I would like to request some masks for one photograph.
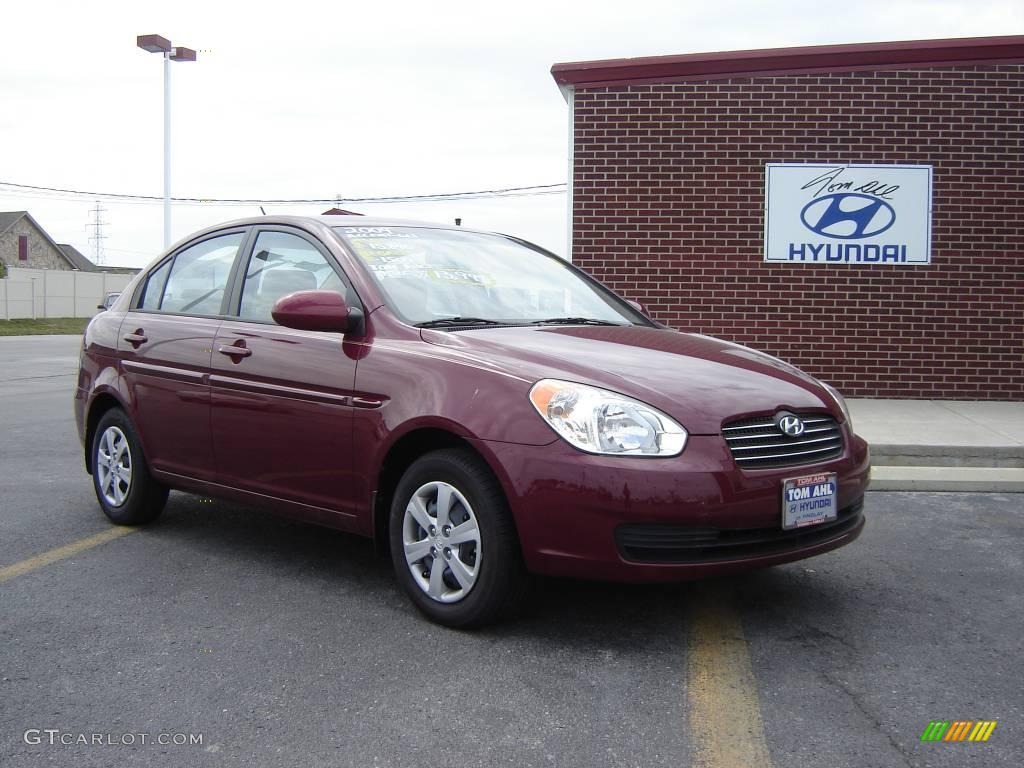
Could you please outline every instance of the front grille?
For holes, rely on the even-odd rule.
[[[835,419],[825,414],[795,414],[805,423],[805,431],[798,437],[787,436],[775,423],[773,416],[749,418],[729,423],[723,427],[723,436],[738,466],[742,468],[753,469],[795,466],[815,463],[838,456],[842,453],[843,445],[841,429]]]
[[[615,538],[620,554],[624,559],[637,562],[667,563],[698,563],[770,555],[808,547],[837,538],[853,530],[863,518],[863,498],[839,511],[836,521],[788,530],[777,527],[761,529],[726,529],[658,524],[628,524],[620,526],[615,530]]]

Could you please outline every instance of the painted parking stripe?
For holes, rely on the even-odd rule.
[[[756,684],[746,640],[732,589],[719,584],[708,583],[694,586],[689,602],[688,693],[690,733],[693,745],[693,765],[702,768],[772,768],[764,731]]]
[[[0,584],[36,570],[50,564],[68,558],[92,548],[134,532],[137,528],[121,526],[117,526],[99,533],[47,551],[33,557],[5,567],[0,568]]]

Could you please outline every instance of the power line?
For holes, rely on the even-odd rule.
[[[281,205],[358,203],[421,202],[460,199],[460,200],[499,197],[563,194],[566,187],[565,183],[538,185],[458,192],[437,193],[416,195],[396,195],[373,197],[341,197],[337,196],[321,198],[276,199],[207,198],[185,197],[170,198],[173,202],[191,204],[206,204],[251,205],[268,204]],[[23,190],[28,193],[59,194],[135,202],[162,202],[163,198],[158,196],[89,191],[20,184],[12,182],[0,181],[0,186]]]

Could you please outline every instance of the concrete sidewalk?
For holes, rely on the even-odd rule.
[[[853,399],[847,401],[851,409],[855,431],[871,444],[873,468],[872,490],[907,490],[1024,492],[1024,402],[891,400]]]

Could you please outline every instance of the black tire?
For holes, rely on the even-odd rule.
[[[153,521],[161,514],[168,498],[168,488],[152,478],[136,432],[129,418],[120,408],[112,408],[104,414],[96,428],[91,449],[91,463],[94,489],[102,510],[111,521],[120,525],[139,525]],[[119,471],[123,471],[125,463],[124,454],[127,454],[127,465],[130,469],[130,482],[126,483],[116,475],[105,491],[100,485],[110,476],[109,463],[104,459],[109,453],[107,445],[108,436],[119,449],[121,440],[122,435],[127,447],[118,454],[122,458],[117,463]],[[117,504],[118,497],[123,495],[123,499]]]
[[[512,615],[523,604],[528,584],[517,533],[502,488],[487,466],[476,454],[464,449],[444,449],[421,456],[409,467],[398,484],[391,505],[389,524],[389,535],[392,558],[398,582],[417,608],[432,621],[453,628],[478,627]],[[475,581],[468,589],[455,583],[452,556],[463,562],[462,544],[447,548],[459,550],[444,562],[440,560],[445,580],[466,593],[454,602],[442,602],[430,596],[413,574],[405,555],[406,511],[415,493],[433,483],[442,483],[452,487],[468,504],[468,510],[458,501],[453,502],[451,524],[466,522],[471,515],[476,520],[479,542],[471,544],[466,560],[476,562]],[[415,522],[410,523],[416,543],[429,545],[430,534]],[[434,561],[432,557],[416,566],[426,582]],[[426,537],[419,541],[420,532]]]

